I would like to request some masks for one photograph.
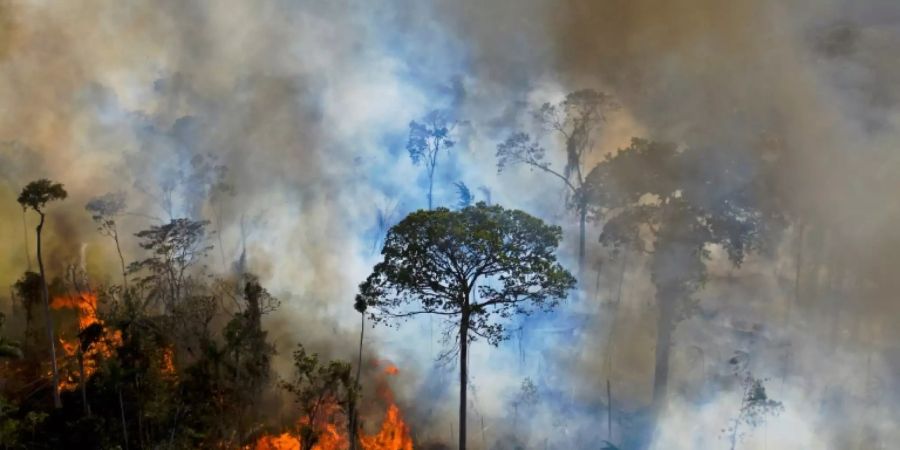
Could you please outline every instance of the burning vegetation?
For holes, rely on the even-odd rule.
[[[351,438],[347,432],[346,420],[341,421],[341,409],[338,402],[331,400],[321,407],[325,412],[317,416],[325,420],[311,420],[309,416],[305,416],[298,420],[295,431],[286,432],[276,435],[267,435],[260,437],[256,443],[244,448],[254,450],[300,450],[306,448],[303,444],[303,436],[310,428],[316,436],[315,442],[309,447],[313,450],[346,450],[350,448]],[[413,443],[409,429],[403,419],[399,406],[394,402],[393,393],[385,379],[378,380],[381,399],[386,407],[380,427],[374,434],[367,434],[362,430],[357,430],[358,448],[362,450],[413,450]],[[390,364],[383,372],[388,375],[397,375],[400,369]]]
[[[263,0],[259,2],[90,0],[84,9],[55,2],[0,1],[0,280],[0,449],[433,450],[879,449],[900,441],[900,339],[897,264],[899,260],[900,120],[900,2],[887,0],[813,2],[674,0],[553,0],[341,2]]]
[[[63,350],[65,361],[77,361],[77,367],[69,367],[64,363],[63,375],[60,380],[59,390],[74,390],[82,381],[90,378],[96,371],[99,363],[103,360],[112,358],[116,349],[122,345],[122,335],[120,330],[113,330],[105,326],[102,320],[98,318],[97,303],[97,296],[91,293],[79,293],[79,294],[54,297],[50,305],[53,310],[71,309],[77,312],[77,335],[68,338],[62,333],[58,341]]]

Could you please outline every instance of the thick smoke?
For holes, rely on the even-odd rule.
[[[525,167],[496,174],[495,147],[511,130],[530,127],[528,109],[585,86],[608,91],[622,106],[599,135],[590,159],[596,161],[637,136],[760,154],[777,162],[774,191],[794,221],[774,255],[753,257],[737,270],[716,256],[710,263],[711,279],[699,296],[709,315],[683,321],[675,333],[670,407],[655,445],[660,448],[706,448],[726,445],[720,434],[740,398],[728,360],[738,351],[752,356],[748,365],[786,409],[764,428],[747,432],[746,448],[841,448],[875,438],[889,442],[897,395],[897,337],[889,320],[898,315],[896,263],[900,255],[897,207],[900,73],[894,57],[900,48],[900,8],[888,0],[799,2],[690,0],[387,2],[92,1],[67,4],[0,1],[0,211],[0,282],[10,285],[27,266],[18,190],[33,178],[48,177],[65,184],[72,197],[51,207],[46,255],[53,275],[83,258],[94,282],[115,281],[117,263],[108,241],[96,232],[83,206],[90,197],[112,191],[126,191],[131,214],[122,223],[127,234],[173,217],[206,218],[217,233],[207,266],[225,274],[241,259],[285,305],[269,326],[283,356],[298,340],[349,359],[359,317],[350,307],[357,287],[376,259],[379,214],[389,222],[425,205],[425,180],[404,149],[408,123],[439,107],[467,122],[458,127],[458,145],[440,160],[435,203],[451,206],[456,202],[453,182],[464,181],[479,198],[528,211],[567,229],[566,258],[574,268],[576,223],[564,208],[559,183]],[[528,447],[591,448],[605,433],[606,382],[611,379],[617,412],[613,441],[629,431],[627,416],[647,406],[652,387],[655,308],[645,260],[633,254],[626,262],[593,244],[582,299],[558,316],[533,319],[520,336],[498,349],[476,346],[473,358],[473,423],[486,443],[531,428]],[[370,350],[410,371],[402,393],[420,436],[451,441],[455,401],[449,369],[434,366],[441,324],[423,321],[370,334]],[[533,378],[541,401],[529,407],[516,400],[524,377]],[[133,239],[125,239],[127,258],[141,255]],[[33,247],[34,216],[27,216],[28,242]]]

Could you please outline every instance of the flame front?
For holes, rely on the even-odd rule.
[[[264,436],[257,441],[253,448],[255,450],[300,450],[300,442],[298,438],[289,433],[283,433],[276,436]]]
[[[359,431],[359,442],[361,450],[413,450],[413,443],[408,426],[403,420],[401,412],[393,399],[393,393],[385,382],[379,389],[383,398],[387,403],[387,409],[379,431],[371,436]],[[326,423],[317,427],[320,431],[318,441],[310,450],[347,450],[349,446],[349,439],[344,427],[333,423]],[[251,446],[246,449],[253,450],[303,450],[299,436],[290,432],[286,432],[278,435],[267,435],[260,438]],[[391,365],[384,370],[386,375],[395,375],[400,372],[396,367]],[[309,423],[309,418],[303,417],[298,422],[298,426],[302,427]]]
[[[391,403],[389,406],[381,426],[379,433],[370,436],[362,435],[360,437],[361,447],[365,450],[413,450],[413,445],[408,428],[403,420],[399,409],[396,404]]]

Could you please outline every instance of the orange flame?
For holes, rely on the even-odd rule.
[[[163,348],[162,358],[161,361],[160,370],[164,377],[173,380],[177,378],[176,370],[174,362],[174,348],[171,346],[167,346]]]
[[[78,293],[80,294],[54,297],[50,305],[54,309],[76,309],[78,313],[78,327],[79,333],[94,324],[103,325],[103,321],[97,317],[97,297],[92,293]],[[93,343],[83,355],[84,377],[86,379],[96,372],[98,365],[98,358],[108,358],[112,356],[114,350],[123,344],[120,330],[111,331],[104,328],[104,333],[97,342]],[[77,365],[70,362],[63,367],[62,374],[58,386],[60,390],[74,390],[78,385],[78,381],[81,377]],[[71,361],[72,357],[76,357],[80,349],[80,340],[76,337],[67,339],[61,336],[59,342],[64,353]]]
[[[388,405],[380,430],[375,434],[367,435],[363,432],[359,432],[359,442],[361,450],[413,450],[413,443],[408,426],[404,422],[399,407],[393,402],[393,393],[382,379],[379,391]],[[349,448],[349,439],[346,434],[345,427],[332,423],[326,423],[320,430],[319,441],[309,450],[345,450]],[[245,448],[249,450],[302,450],[299,436],[289,432],[276,435],[267,435],[260,438],[251,446]],[[395,375],[399,373],[399,369],[391,364],[383,372],[388,375]],[[305,417],[298,420],[298,425],[303,426],[309,424],[309,418]]]
[[[413,450],[413,445],[409,430],[402,418],[400,411],[396,404],[391,403],[389,406],[379,432],[371,436],[361,435],[360,438],[361,447],[365,450]]]
[[[300,443],[299,439],[289,433],[282,433],[281,435],[273,436],[264,436],[259,439],[252,448],[255,450],[300,450]]]

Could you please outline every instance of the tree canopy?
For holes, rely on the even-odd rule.
[[[68,194],[62,184],[46,179],[40,179],[29,183],[23,188],[17,200],[20,205],[24,208],[31,208],[37,212],[41,213],[43,208],[48,202],[56,200],[62,200],[66,198]]]
[[[507,337],[507,331],[501,320],[521,313],[528,314],[537,309],[549,309],[557,305],[575,284],[575,278],[558,263],[555,254],[562,233],[559,227],[546,225],[541,220],[521,211],[479,203],[458,211],[442,208],[412,213],[389,231],[383,251],[383,261],[376,265],[373,272],[360,287],[359,299],[368,306],[371,318],[378,323],[424,314],[435,314],[452,318],[471,312],[470,338],[480,337],[495,345]]]

